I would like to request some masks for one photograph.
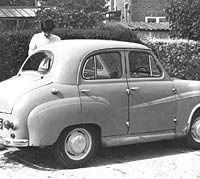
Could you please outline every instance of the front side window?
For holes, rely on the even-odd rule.
[[[96,79],[107,79],[120,78],[122,75],[122,68],[121,57],[120,53],[116,52],[110,52],[108,53],[103,53],[94,55],[88,58],[85,63],[83,69],[82,73],[82,77],[87,80]]]
[[[53,64],[53,54],[51,52],[47,51],[44,51],[36,53],[29,57],[29,58],[23,66],[22,69],[22,71],[36,71],[42,74],[45,74],[49,72]]]
[[[159,77],[163,74],[162,73],[160,66],[157,63],[155,59],[154,59],[152,55],[144,52],[130,52],[129,55],[129,66],[130,74],[132,78],[142,78],[155,77]]]

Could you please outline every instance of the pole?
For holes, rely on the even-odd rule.
[[[38,0],[35,0],[35,5],[37,8],[38,4]]]

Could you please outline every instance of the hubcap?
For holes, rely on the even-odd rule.
[[[197,142],[200,143],[200,120],[197,120],[192,126],[191,131],[193,139]]]
[[[83,135],[81,134],[77,134],[75,135],[70,137],[69,144],[69,145],[71,148],[72,152],[77,153],[75,154],[79,154],[83,152],[86,146],[87,142]]]
[[[77,128],[70,132],[66,138],[65,143],[65,151],[69,158],[73,159],[74,160],[80,160],[86,157],[90,151],[91,149],[92,144],[92,140],[90,135],[88,131],[84,129],[80,128]]]

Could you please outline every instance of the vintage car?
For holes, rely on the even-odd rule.
[[[0,140],[3,145],[12,147],[52,147],[58,160],[68,168],[76,168],[84,165],[92,158],[100,146],[115,146],[169,139],[185,136],[189,145],[195,149],[200,148],[200,82],[170,78],[159,62],[152,50],[141,44],[108,40],[65,40],[47,45],[40,48],[27,58],[16,76],[0,83]]]

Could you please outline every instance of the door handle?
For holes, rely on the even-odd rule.
[[[129,96],[131,93],[131,91],[135,91],[139,89],[139,87],[130,87],[132,88],[127,88],[126,91]]]
[[[138,90],[140,88],[138,87],[131,87],[130,90],[135,91],[133,90]]]
[[[88,93],[92,90],[86,89],[81,89],[80,91],[83,93]]]

